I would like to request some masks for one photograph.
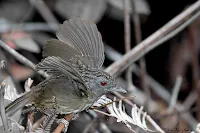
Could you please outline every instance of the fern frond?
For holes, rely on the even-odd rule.
[[[131,116],[129,116],[126,112],[125,107],[122,103],[122,100],[119,100],[119,102],[114,102],[111,104],[109,104],[107,103],[111,103],[112,101],[116,101],[116,98],[115,98],[112,100],[108,98],[104,95],[96,102],[95,102],[93,106],[98,106],[106,105],[109,113],[109,116],[115,117],[117,120],[117,122],[123,122],[130,130],[135,131],[132,128],[131,124],[135,125],[139,127],[145,131],[148,132],[154,132],[154,131],[148,128],[146,122],[146,118],[149,117],[150,117],[147,113],[143,111],[143,107],[142,105],[139,109],[135,104],[132,108],[131,112]],[[164,133],[164,132],[161,128],[159,132]],[[153,124],[152,124],[153,126],[155,125]]]

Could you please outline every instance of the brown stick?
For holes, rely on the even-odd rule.
[[[33,70],[35,70],[35,65],[29,60],[22,55],[20,54],[16,51],[10,47],[2,41],[0,39],[0,46],[12,55],[19,61],[25,65],[29,67]],[[38,73],[44,77],[48,77],[48,75],[42,71],[37,71],[37,73]]]
[[[149,107],[148,107],[150,99],[151,99],[150,91],[148,85],[146,81],[146,74],[147,76],[146,72],[147,74],[146,69],[146,62],[144,57],[142,57],[139,62],[140,64],[140,74],[141,88],[144,89],[145,93],[147,97],[146,99],[146,103],[145,105],[148,111],[149,109]],[[134,26],[134,30],[135,34],[136,44],[139,44],[142,40],[142,35],[141,31],[140,20],[139,16],[135,10],[136,9],[135,5],[134,1],[135,3],[135,0],[132,0],[132,6],[133,14],[132,19]],[[146,49],[142,50],[145,51],[145,50]]]
[[[89,123],[88,124],[83,131],[83,133],[88,133],[91,127],[94,126],[96,119],[94,119]]]
[[[131,37],[130,22],[130,10],[128,8],[128,0],[124,0],[124,37],[125,49],[125,53],[129,52],[131,49],[131,40],[130,35]],[[132,72],[131,67],[129,67],[126,72],[126,79],[128,83],[128,88],[126,88],[130,91],[134,88],[130,86],[134,85],[133,84],[132,81]]]

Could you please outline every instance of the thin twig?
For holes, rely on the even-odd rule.
[[[156,130],[162,132],[160,133],[165,133],[157,124],[151,117],[152,116],[147,115],[146,117],[148,120],[153,126]]]
[[[25,12],[25,14],[20,20],[16,26],[11,29],[9,30],[11,30],[8,37],[7,38],[7,39],[10,38],[10,37],[16,30],[21,29],[22,25],[23,27],[24,21],[26,21],[28,19],[33,12],[33,7],[32,4],[30,8],[29,8],[27,12]]]
[[[125,53],[129,52],[131,49],[131,40],[130,35],[131,37],[130,22],[130,10],[128,9],[129,5],[128,4],[128,0],[124,0],[124,39],[125,49]],[[126,88],[130,91],[134,89],[132,86],[133,86],[132,79],[132,72],[131,67],[129,67],[126,72],[126,80],[129,82],[127,82],[128,84],[128,88]]]
[[[7,117],[5,111],[4,96],[5,91],[6,81],[5,80],[1,83],[0,88],[0,114],[4,128],[4,130],[6,133],[9,129],[9,126]]]
[[[196,92],[196,90],[192,90],[194,91],[191,91],[189,95],[187,97],[183,103],[183,104],[186,109],[190,109],[197,99],[198,95]]]
[[[172,28],[175,22],[183,21],[185,15],[186,16],[193,16],[190,18],[179,27],[174,30],[169,34],[165,36],[164,37],[153,44],[151,45],[153,46],[148,49],[150,50],[159,44],[163,43],[165,41],[174,36],[182,30],[198,17],[200,14],[199,10],[196,14],[192,15],[194,16],[191,15],[194,11],[198,9],[200,5],[200,1],[198,1],[185,11],[179,15],[165,26],[164,26],[160,32],[163,33],[165,32],[167,27],[171,27]],[[161,85],[153,79],[150,77],[148,77],[148,84],[152,85],[154,87],[152,87],[155,93],[157,94],[167,102],[169,103],[171,97],[168,91],[165,91],[168,89],[166,89]],[[125,62],[129,60],[126,59],[130,59],[132,55],[132,54],[128,54],[121,58],[121,62],[119,59],[109,67],[106,70],[106,71],[111,73],[117,75],[117,71],[119,72],[120,69],[125,69],[120,65],[124,65],[126,64],[121,64],[125,59]],[[193,128],[194,128],[194,125],[198,122],[188,113],[180,116],[184,119],[184,120],[188,122],[189,125]],[[156,38],[157,34],[159,35],[159,32],[156,32],[156,34],[154,34],[141,43],[142,44],[144,41],[144,44],[148,44],[148,41],[152,42],[153,39]],[[133,55],[137,55],[138,53],[140,54],[140,51],[142,46],[140,45],[140,47],[136,47],[135,50],[137,52],[134,52],[134,49],[132,50]],[[184,110],[184,106],[183,106],[179,103],[175,106],[178,111],[183,110]],[[117,95],[118,95],[118,93],[114,93]],[[139,55],[140,58],[142,55]],[[138,72],[137,70],[136,72]],[[137,60],[137,57],[136,58]]]
[[[0,46],[8,52],[13,56],[20,62],[29,67],[33,70],[35,70],[35,65],[29,60],[22,55],[17,52],[2,41],[0,39]],[[37,73],[38,73],[44,77],[48,77],[48,75],[42,71],[37,71]]]
[[[9,125],[7,117],[5,111],[4,96],[5,94],[6,80],[2,81],[0,81],[1,85],[0,83],[0,114],[4,129],[4,131],[8,131],[9,127]],[[1,75],[1,70],[5,68],[5,62],[3,59],[0,63],[0,73]]]
[[[88,124],[83,131],[83,133],[88,133],[90,128],[93,126],[96,120],[97,119],[94,119],[89,123]]]
[[[123,100],[123,101],[132,106],[133,106],[132,102],[130,101],[132,101],[136,104],[141,106],[145,105],[146,99],[145,101],[146,97],[146,96],[144,92],[140,89],[134,86],[135,87],[134,91],[128,94],[130,96],[134,96],[136,97],[132,100]],[[156,111],[160,110],[159,106],[156,101],[155,102],[152,98],[149,102],[149,113],[153,113],[151,114],[158,112]],[[118,78],[117,81],[119,85],[120,83],[120,87],[122,84],[122,86],[126,86],[127,82],[126,84],[126,81],[121,78]],[[116,93],[116,96],[121,97],[121,95],[117,95]]]
[[[146,71],[146,62],[144,57],[143,57],[139,60],[140,66],[140,78],[142,89],[144,89],[147,99],[146,97],[146,103],[145,101],[146,105],[145,105],[147,109],[148,111],[149,109],[149,102],[151,98],[150,92],[147,82],[146,84],[146,79],[145,77],[147,72]],[[136,9],[135,4],[135,0],[132,0],[132,10],[133,12],[132,19],[134,26],[134,30],[135,34],[136,44],[139,44],[142,40],[140,21],[139,15],[137,13],[135,9]],[[144,49],[143,51],[145,51]]]
[[[10,31],[13,29],[15,29],[16,32],[16,30],[31,31],[44,31],[53,32],[57,31],[58,27],[58,25],[56,24],[52,24],[50,28],[46,23],[34,22],[35,23],[28,22],[30,23],[22,23],[24,24],[18,23],[10,23],[12,24],[6,23],[1,23],[0,28],[0,33],[2,33]],[[20,27],[18,26],[21,25]],[[52,28],[53,26],[53,30]]]
[[[200,15],[200,11],[198,11],[195,15],[194,12],[197,11],[200,7],[200,0],[199,0],[196,2],[187,9],[170,21],[165,25],[153,34],[139,44],[135,47],[129,52],[127,53],[119,60],[110,65],[105,71],[109,73],[115,77],[118,75],[128,67],[135,61],[142,57],[145,54],[154,48],[162,43],[175,35],[182,30],[187,26]],[[167,34],[171,33],[173,30],[173,36],[167,36]],[[162,39],[162,41],[157,41],[162,37],[166,39]],[[177,28],[175,33],[174,29]],[[145,51],[142,50],[146,49],[145,50]],[[185,25],[184,23],[185,21]]]
[[[169,104],[168,108],[167,113],[171,113],[173,110],[177,102],[179,92],[181,87],[182,81],[182,77],[180,76],[178,76],[174,87],[173,90],[170,103]]]
[[[99,131],[103,133],[112,133],[112,132],[106,124],[102,122],[100,122],[99,125]],[[98,131],[97,130],[97,132],[98,132]]]
[[[200,108],[194,107],[193,108],[181,110],[179,111],[173,112],[169,114],[163,114],[161,117],[166,118],[164,117],[175,115],[180,115],[181,114],[191,112],[189,113],[194,113],[198,111],[200,111]],[[162,119],[163,118],[161,118],[161,119]]]
[[[96,109],[105,107],[111,104],[113,104],[113,102],[117,102],[127,99],[132,99],[136,96],[133,96],[129,97],[125,97],[118,99],[112,101],[107,103],[108,104],[103,104],[102,106],[92,107],[90,108],[92,109]]]
[[[104,112],[97,109],[93,109],[93,111],[96,111],[94,112],[100,113],[107,116],[111,117],[112,115],[109,114]]]
[[[35,7],[44,19],[53,30],[55,28],[51,25],[54,24],[59,25],[59,23],[57,19],[55,17],[51,11],[48,7],[43,0],[29,0],[31,4],[35,6]]]
[[[88,110],[88,112],[90,115],[90,117],[91,115],[93,119],[97,119],[98,115],[97,114],[94,110]],[[102,123],[104,124],[100,125],[101,129],[103,125],[104,132],[109,133],[111,133],[110,129],[108,128],[106,124]]]

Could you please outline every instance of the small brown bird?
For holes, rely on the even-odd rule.
[[[36,109],[41,110],[53,110],[60,114],[64,114],[77,113],[82,111],[88,108],[103,95],[107,93],[117,91],[122,92],[126,92],[125,90],[117,86],[116,81],[107,73],[101,70],[100,69],[104,61],[104,48],[101,35],[98,30],[95,24],[91,22],[88,22],[79,18],[74,18],[64,22],[60,27],[60,28],[56,35],[59,40],[55,39],[48,40],[43,50],[43,55],[44,59],[35,66],[36,70],[44,70],[51,76],[36,86],[29,92],[16,100],[6,107],[6,113],[13,109],[25,104],[29,103],[33,103]]]

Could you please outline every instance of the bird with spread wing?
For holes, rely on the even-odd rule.
[[[48,73],[49,77],[37,85],[32,87],[31,91],[17,99],[6,107],[6,112],[12,109],[17,108],[28,103],[32,103],[34,107],[38,110],[54,110],[58,114],[66,114],[77,113],[82,111],[88,108],[103,95],[107,93],[116,91],[121,92],[126,92],[125,90],[117,86],[115,79],[107,73],[101,70],[104,60],[104,48],[101,35],[98,30],[95,24],[91,22],[86,21],[79,18],[74,18],[64,22],[56,34],[58,39],[52,39],[48,40],[43,49],[43,55],[44,59],[35,66],[35,70],[42,70]]]

